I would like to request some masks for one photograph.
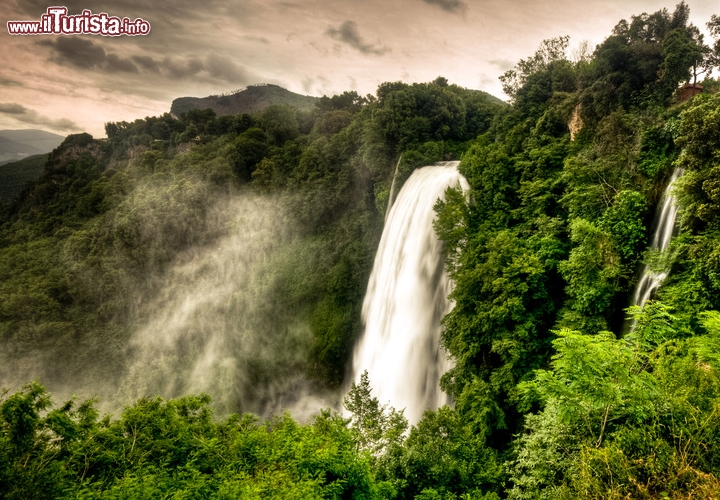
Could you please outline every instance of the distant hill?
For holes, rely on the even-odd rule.
[[[484,91],[471,89],[466,89],[470,92],[475,92],[484,97],[491,103],[495,104],[504,105],[509,104],[505,101],[489,93]]]
[[[0,130],[0,165],[20,160],[31,156],[50,152],[62,143],[64,136],[35,129],[27,129],[25,130]]]
[[[243,90],[230,95],[210,96],[202,98],[192,97],[183,97],[175,99],[171,106],[171,114],[178,116],[192,109],[205,109],[209,108],[215,111],[218,116],[230,114],[251,113],[261,110],[273,104],[287,104],[302,109],[312,110],[319,98],[295,93],[273,84],[261,84],[250,86]]]
[[[30,156],[18,161],[6,163],[0,166],[0,204],[6,204],[13,200],[24,188],[28,182],[33,181],[39,178],[43,171],[48,157],[48,153]]]

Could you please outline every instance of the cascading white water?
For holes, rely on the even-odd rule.
[[[676,200],[672,192],[675,181],[684,174],[682,169],[676,168],[672,175],[661,200],[661,207],[651,242],[650,248],[659,251],[665,251],[668,247],[673,235],[675,228],[675,223],[678,211]],[[646,264],[643,269],[642,276],[636,287],[635,292],[633,296],[632,305],[643,307],[653,293],[660,285],[668,275],[668,270],[659,271],[654,271]]]
[[[442,246],[433,229],[434,206],[438,198],[442,198],[447,187],[461,186],[466,191],[470,186],[457,170],[458,162],[445,162],[416,170],[404,184],[391,208],[378,249],[363,305],[364,332],[355,350],[353,361],[353,380],[358,381],[363,371],[367,370],[374,396],[383,404],[389,404],[399,410],[403,408],[410,423],[418,422],[424,411],[448,403],[448,397],[439,389],[439,378],[451,366],[440,344],[440,321],[453,305],[447,298],[453,286],[443,268]]]

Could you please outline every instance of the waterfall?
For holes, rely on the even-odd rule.
[[[683,173],[682,169],[676,168],[673,173],[662,197],[660,202],[656,225],[651,242],[650,248],[659,251],[665,251],[668,247],[675,230],[675,224],[678,208],[672,191],[675,182]],[[647,301],[668,275],[669,270],[654,271],[646,264],[642,272],[642,276],[636,287],[631,305],[643,307]]]
[[[470,188],[467,182],[457,171],[458,162],[444,162],[416,170],[403,185],[389,213],[376,256],[363,305],[362,315],[365,329],[353,355],[353,380],[358,381],[363,371],[367,370],[374,396],[383,404],[389,404],[399,410],[403,408],[410,423],[417,423],[426,409],[439,407],[449,402],[447,396],[439,389],[439,378],[450,366],[447,356],[440,346],[440,321],[453,305],[447,298],[453,286],[443,269],[442,246],[433,229],[434,205],[438,198],[442,198],[447,187],[460,185],[464,189]]]

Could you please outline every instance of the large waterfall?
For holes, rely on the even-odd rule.
[[[450,367],[447,357],[440,345],[440,320],[453,306],[447,298],[451,290],[451,283],[443,268],[442,246],[433,229],[434,206],[438,198],[442,198],[447,187],[469,188],[466,180],[457,171],[457,162],[445,162],[416,170],[404,184],[390,210],[375,260],[363,306],[364,332],[355,350],[353,362],[353,380],[358,380],[363,371],[367,370],[374,396],[383,404],[389,404],[399,410],[404,408],[406,416],[411,423],[417,423],[426,409],[439,407],[448,402],[447,396],[439,389],[439,378]]]
[[[672,193],[675,181],[684,173],[682,169],[676,168],[673,173],[661,199],[656,224],[651,243],[650,248],[657,251],[666,251],[675,230],[675,225],[678,208],[675,198]],[[643,307],[650,298],[652,294],[666,278],[669,270],[667,269],[659,271],[653,270],[646,264],[642,272],[642,276],[633,295],[632,305]]]

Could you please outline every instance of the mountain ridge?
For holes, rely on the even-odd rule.
[[[35,155],[48,153],[61,144],[65,136],[37,129],[9,129],[7,130],[0,130],[0,165],[24,159],[30,156]]]
[[[274,84],[256,84],[248,86],[244,89],[228,95],[213,95],[205,97],[181,97],[174,99],[171,105],[171,114],[177,117],[193,109],[212,109],[218,116],[231,114],[252,113],[263,109],[274,104],[286,104],[301,109],[312,110],[320,98],[295,93]]]

